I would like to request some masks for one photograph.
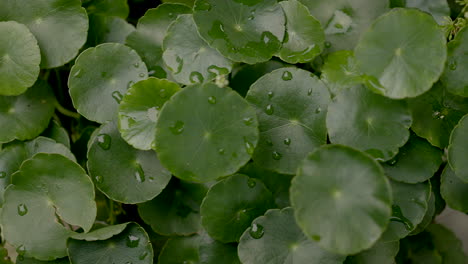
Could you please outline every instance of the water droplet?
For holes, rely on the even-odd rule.
[[[410,231],[414,229],[414,226],[411,221],[404,216],[399,206],[394,204],[393,206],[392,204],[392,215],[390,219],[390,221],[394,221],[402,223],[405,227],[406,229]]]
[[[388,165],[393,166],[397,163],[397,158],[396,157],[387,162]]]
[[[95,181],[98,183],[102,183],[103,181],[103,180],[102,176],[95,176]]]
[[[7,173],[3,171],[1,172],[0,173],[0,178],[6,178],[7,174]]]
[[[276,151],[273,151],[272,156],[274,160],[280,160],[282,158],[282,154]]]
[[[184,124],[185,126],[184,122],[180,121],[176,121],[171,127],[170,125],[170,129],[172,133],[176,135],[181,134],[184,130]]]
[[[133,87],[134,81],[129,81],[127,85],[127,88],[130,88],[132,85]]]
[[[126,245],[131,248],[134,248],[138,246],[139,244],[140,238],[136,236],[132,235],[127,236]]]
[[[73,77],[80,78],[81,76],[81,71],[82,73],[81,69],[78,69],[73,76]]]
[[[159,96],[162,98],[166,98],[167,96],[166,90],[165,89],[161,89],[159,92]]]
[[[267,104],[265,111],[267,115],[272,115],[274,113],[274,109],[273,105],[269,104],[268,106]]]
[[[319,107],[315,109],[315,113],[317,114],[321,113],[322,109]]]
[[[223,148],[219,148],[221,149],[218,149],[218,153],[222,155],[224,155],[225,151]]]
[[[288,81],[293,79],[292,73],[288,71],[284,71],[282,75],[282,79],[285,81]]]
[[[253,145],[250,141],[246,140],[248,139],[244,137],[244,139],[246,151],[249,155],[252,155],[254,153],[254,149],[255,149]]]
[[[243,119],[244,124],[248,126],[252,125],[254,120],[253,117],[247,117]]]
[[[284,142],[285,145],[290,145],[291,143],[291,139],[289,138],[285,138],[283,142]]]
[[[256,185],[256,180],[252,178],[249,178],[247,183],[250,188],[254,188]]]
[[[110,148],[111,144],[111,137],[109,135],[105,134],[99,134],[97,137],[97,141],[99,146],[104,150],[108,150]]]
[[[250,236],[255,239],[260,239],[264,234],[264,227],[262,225],[256,224],[254,222],[254,225],[253,223],[249,232]]]
[[[24,204],[19,204],[17,208],[18,214],[21,216],[23,216],[27,214],[28,210],[26,205]]]
[[[209,97],[208,98],[208,102],[211,104],[216,104],[216,97],[212,96],[211,96]]]
[[[200,73],[196,71],[195,71],[191,72],[191,73],[189,78],[191,83],[202,83],[204,79],[203,75]]]
[[[265,45],[268,45],[271,41],[272,40],[270,36],[271,34],[272,33],[268,34],[266,34],[270,32],[264,32],[262,35],[262,40]]]
[[[20,245],[20,246],[16,248],[16,252],[17,252],[19,256],[24,256],[26,252],[26,249],[24,245]]]
[[[324,44],[326,48],[329,48],[333,45],[328,41],[326,41]]]
[[[142,253],[139,257],[140,260],[144,260],[147,256],[148,254],[149,253],[145,251],[145,252]]]
[[[177,74],[181,72],[183,67],[184,61],[181,57],[177,56],[176,59],[177,64],[177,68],[175,72],[173,73],[176,74]]]
[[[140,164],[137,164],[136,167],[136,171],[134,175],[136,180],[141,183],[145,181],[145,174]]]
[[[194,10],[201,11],[210,11],[212,7],[210,3],[208,1],[204,0],[200,1],[197,1],[195,6],[194,9]]]
[[[174,13],[170,12],[169,14],[168,12],[168,16],[171,18],[174,18]]]
[[[307,93],[308,97],[309,96],[311,95],[313,90],[311,89],[313,88],[310,88]]]
[[[256,17],[254,15],[250,15],[250,17],[249,15],[247,19],[250,20],[252,20]]]
[[[449,64],[449,69],[453,71],[457,69],[457,62],[456,60],[452,60]]]
[[[268,95],[267,93],[269,99],[271,99],[274,95],[274,94],[271,90],[269,93],[268,91]]]
[[[273,142],[269,139],[267,140],[266,141],[267,145],[269,146],[273,146]]]
[[[139,62],[137,62],[132,65],[136,68],[138,68],[140,66]]]
[[[122,101],[123,97],[123,95],[118,91],[114,91],[113,93],[112,91],[112,97],[117,101],[115,102],[120,103]]]
[[[145,73],[140,73],[139,76],[140,77],[142,78],[145,77]]]

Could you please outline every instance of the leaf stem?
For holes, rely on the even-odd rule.
[[[71,117],[77,119],[81,118],[80,117],[80,114],[77,113],[69,110],[65,108],[58,103],[58,101],[55,101],[55,104],[54,104],[57,111],[66,116]]]

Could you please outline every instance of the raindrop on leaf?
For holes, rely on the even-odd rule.
[[[255,239],[260,239],[264,234],[264,227],[262,225],[256,224],[252,224],[251,228],[249,232],[250,236]]]
[[[216,105],[216,97],[212,96],[210,96],[209,98],[208,96],[208,101],[209,103],[214,105],[215,103]]]
[[[274,109],[273,105],[269,104],[268,106],[267,104],[265,111],[267,115],[272,115],[274,113]]]
[[[123,95],[118,91],[114,91],[112,94],[112,96],[118,104],[119,103],[122,101],[123,97]]]
[[[293,79],[292,73],[288,71],[284,71],[283,75],[282,73],[282,78],[284,81],[288,81]]]
[[[3,171],[1,172],[0,173],[0,178],[6,178],[7,174],[7,173]]]
[[[184,124],[185,126],[184,122],[183,122],[179,120],[180,121],[176,121],[171,127],[170,125],[170,130],[172,133],[176,135],[181,134],[184,130]]]
[[[290,145],[291,143],[291,139],[289,138],[285,138],[283,142],[284,142],[285,145]]]
[[[97,141],[99,146],[104,150],[108,150],[111,146],[111,137],[109,135],[105,134],[99,134],[97,137]]]
[[[18,214],[18,215],[23,216],[27,214],[28,210],[26,205],[24,204],[19,204],[17,208]]]
[[[273,151],[272,156],[274,160],[280,160],[282,158],[282,154],[276,151]]]
[[[138,247],[140,239],[139,237],[133,235],[129,235],[127,238],[126,243],[127,246],[131,248],[133,248]]]

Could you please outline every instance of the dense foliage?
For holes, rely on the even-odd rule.
[[[0,263],[109,264],[236,264],[314,264],[468,263],[460,242],[453,232],[433,220],[447,206],[468,214],[468,0],[199,0],[105,0],[0,0],[0,222],[1,230]]]

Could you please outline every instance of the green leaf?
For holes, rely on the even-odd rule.
[[[445,227],[441,225],[437,224],[432,224],[426,229],[431,234],[432,240],[435,246],[438,250],[443,259],[443,263],[463,264],[468,260],[463,250],[463,245],[461,241],[456,237],[454,233]]]
[[[138,212],[140,216],[153,230],[159,234],[167,236],[180,235],[190,235],[201,231],[200,216],[200,205],[207,191],[207,187],[201,184],[189,183],[187,182],[172,180],[159,196],[148,202],[138,205]]]
[[[286,174],[294,174],[301,160],[305,158],[308,153],[321,145],[326,144],[327,134],[325,120],[328,105],[330,101],[330,95],[325,85],[316,77],[309,72],[301,69],[291,68],[282,68],[265,75],[252,85],[246,97],[249,102],[256,107],[259,121],[260,137],[258,145],[253,155],[253,159],[267,169]]]
[[[424,216],[423,219],[410,234],[410,236],[416,235],[424,231],[433,221],[436,215],[436,201],[434,189],[435,189],[431,183],[431,188],[432,190],[430,198],[428,201],[428,207]]]
[[[463,116],[453,130],[450,136],[450,143],[448,147],[448,161],[451,167],[455,173],[459,178],[465,182],[468,182],[468,139],[468,115]]]
[[[451,166],[446,166],[442,174],[441,181],[441,194],[444,199],[449,207],[456,210],[463,212],[468,212],[468,183],[464,182],[459,177],[458,178],[450,167]]]
[[[142,227],[135,223],[128,223],[123,231],[116,233],[112,226],[104,228],[100,231],[99,229],[88,234],[90,236],[94,236],[95,231],[104,234],[110,232],[107,236],[97,239],[91,241],[83,239],[70,239],[68,243],[68,250],[70,258],[72,264],[110,263],[117,264],[149,264],[153,263],[153,250],[148,235]]]
[[[224,57],[216,50],[208,45],[199,35],[191,14],[182,14],[169,27],[163,42],[163,59],[166,65],[171,72],[171,75],[177,82],[188,85],[198,83],[209,82],[218,76],[228,74],[232,68],[232,62]]]
[[[151,77],[151,78],[139,82],[130,87],[120,103],[118,114],[118,123],[122,138],[135,148],[143,150],[150,150],[154,144],[154,136],[156,128],[156,123],[160,109],[171,96],[181,89],[177,84],[167,80],[163,80]]]
[[[54,140],[58,143],[60,143],[64,145],[68,148],[70,148],[70,139],[68,133],[65,128],[62,127],[57,121],[53,120],[50,121],[48,128],[44,131],[42,132],[42,136],[50,138]]]
[[[430,91],[420,96],[408,100],[408,105],[411,111],[413,119],[412,129],[417,135],[426,139],[433,145],[440,148],[444,148],[448,146],[450,133],[463,115],[468,112],[468,99],[467,99],[450,94],[440,82],[438,81]]]
[[[159,256],[158,261],[159,264],[169,264],[192,263],[199,263],[198,240],[201,238],[197,235],[193,236],[187,237],[174,237],[169,239],[164,246]]]
[[[167,29],[172,22],[181,14],[191,13],[191,9],[184,5],[174,4],[162,4],[157,6],[157,8],[149,9],[144,16],[139,19],[136,30],[129,35],[126,40],[126,44],[136,50],[146,64],[150,72],[150,75],[160,78],[167,78],[167,74],[168,70],[162,59],[162,48],[163,40],[166,34]]]
[[[229,88],[221,88],[213,84],[188,86],[173,96],[163,107],[158,118],[156,129],[156,147],[162,164],[176,176],[183,180],[202,182],[206,182],[235,173],[250,159],[258,140],[258,124],[255,109],[236,93]]]
[[[468,27],[466,27],[459,32],[458,32],[454,40],[448,43],[448,56],[446,65],[445,70],[441,78],[442,82],[446,85],[448,91],[454,94],[466,97],[468,97],[468,77],[466,73],[468,70]]]
[[[138,150],[133,148],[122,139],[115,123],[106,123],[99,128],[94,134],[95,136],[90,139],[91,144],[88,151],[88,170],[97,188],[111,199],[123,203],[133,204],[148,201],[152,199],[159,194],[166,187],[172,175],[161,165],[155,152]]]
[[[327,41],[325,44],[329,51],[345,50],[353,49],[363,31],[380,15],[388,10],[388,0],[336,0],[332,1],[328,0],[298,0],[308,7],[310,13],[320,21],[325,31]]]
[[[120,43],[124,44],[126,39],[129,34],[135,31],[135,27],[127,22],[123,19],[119,17],[108,16],[100,15],[90,15],[89,19],[90,21],[90,26],[88,34],[87,45],[91,47],[103,43]]]
[[[24,258],[23,256],[23,259],[17,259],[16,263],[19,264],[70,264],[68,257],[54,260],[52,261],[42,261],[31,258]]]
[[[379,241],[370,248],[358,254],[353,256],[349,256],[344,263],[347,264],[391,264],[395,263],[395,257],[399,250],[399,241],[387,242]]]
[[[91,231],[93,232],[85,233],[80,233],[72,235],[71,238],[76,240],[93,241],[105,240],[110,239],[110,238],[123,232],[127,227],[129,223],[125,223],[123,224],[122,224],[107,226]]]
[[[236,1],[228,0],[196,0],[194,8],[194,19],[197,25],[201,37],[207,41],[209,45],[216,49],[224,56],[234,61],[252,64],[269,60],[275,54],[280,50],[283,39],[285,35],[285,18],[282,9],[276,0],[240,0]]]
[[[397,8],[379,17],[363,35],[355,50],[356,58],[362,72],[369,76],[368,84],[369,88],[388,97],[398,99],[418,96],[429,90],[439,78],[443,71],[447,55],[445,35],[442,30],[430,15],[415,9],[405,9]]]
[[[237,244],[234,243],[224,244],[211,238],[205,231],[201,236],[199,242],[199,264],[216,264],[220,263],[227,264],[241,264],[237,253]]]
[[[332,95],[334,96],[340,93],[343,89],[351,88],[362,83],[363,83],[363,78],[360,73],[358,69],[357,64],[353,51],[342,50],[336,52],[330,53],[326,58],[324,64],[322,68],[321,80],[327,85]]]
[[[147,68],[135,51],[121,44],[113,43],[100,44],[94,48],[89,48],[79,55],[74,66],[72,67],[68,81],[71,97],[74,105],[78,112],[88,119],[94,121],[101,123],[111,120],[115,120],[117,117],[118,106],[128,88],[136,82],[147,78]]]
[[[0,127],[9,129],[0,129],[0,143],[6,143],[16,139],[19,140],[25,140],[32,139],[39,135],[43,130],[47,128],[50,119],[54,112],[54,106],[55,98],[51,89],[47,83],[42,81],[37,81],[34,86],[28,89],[24,94],[17,96],[0,96]]]
[[[337,255],[329,252],[318,246],[316,242],[308,239],[297,225],[294,218],[294,210],[289,207],[281,210],[277,209],[269,210],[264,215],[257,218],[253,221],[251,226],[242,235],[238,249],[240,260],[245,264],[270,263],[294,263],[296,264],[309,263],[334,264],[342,264],[346,256]]]
[[[11,20],[21,23],[27,26],[37,40],[42,56],[40,68],[53,68],[61,66],[72,60],[77,55],[79,50],[85,43],[88,29],[88,20],[85,9],[81,7],[81,2],[78,0],[71,0],[67,1],[61,0],[37,0],[33,1],[25,0],[17,0],[13,1],[3,1],[0,13],[0,21]]]
[[[35,38],[33,35],[25,25],[12,21],[8,21],[6,22],[0,22],[0,34],[2,37],[0,41],[0,63],[0,95],[9,95],[9,96],[22,94],[30,87],[34,84],[39,75],[40,53],[39,47]]]
[[[312,16],[306,6],[305,6],[296,0],[288,0],[288,1],[279,2],[285,14],[287,22],[286,25],[286,36],[281,49],[278,55],[284,61],[292,64],[299,63],[304,63],[312,61],[315,57],[321,53],[324,47],[325,35],[323,30],[319,21]]]
[[[126,0],[84,0],[83,6],[87,9],[88,14],[95,15],[115,16],[124,19],[126,19],[129,13],[129,7]]]
[[[271,60],[263,63],[259,63],[251,65],[247,64],[243,64],[243,65],[239,67],[234,69],[232,73],[230,82],[230,86],[242,96],[245,97],[251,85],[257,80],[264,75],[273,71],[274,70],[285,66],[285,64],[280,62]]]
[[[244,231],[250,224],[252,220],[261,215],[268,209],[274,207],[274,201],[271,193],[260,180],[240,174],[236,174],[218,182],[210,188],[201,205],[202,225],[210,236],[215,239],[225,243],[238,241]]]
[[[417,8],[428,13],[432,15],[435,20],[440,24],[442,25],[444,21],[444,17],[449,16],[450,16],[450,9],[447,0],[405,0],[406,4],[406,7],[413,8]]]
[[[307,236],[317,242],[319,246],[329,251],[344,255],[357,253],[372,246],[378,239],[388,225],[390,217],[392,200],[391,189],[380,165],[369,156],[359,151],[346,146],[334,145],[328,145],[322,147],[309,155],[302,163],[298,170],[297,175],[293,179],[290,192],[292,205],[295,210],[295,217],[298,225]]]
[[[384,242],[393,241],[397,241],[411,233],[419,223],[421,223],[428,209],[428,203],[431,196],[431,188],[429,182],[414,184],[408,184],[390,180],[394,199],[392,207],[392,215],[390,219],[390,223],[387,228],[386,232],[382,235],[382,239]]]
[[[423,182],[431,178],[438,170],[442,162],[443,151],[431,145],[425,140],[413,135],[411,135],[407,143],[398,152],[397,156],[385,164],[383,165],[386,175],[394,180],[407,183],[414,183]]]
[[[23,163],[19,171],[12,176],[12,184],[6,190],[4,196],[5,202],[1,213],[2,231],[7,242],[16,247],[20,255],[36,258],[40,260],[52,260],[56,258],[66,256],[66,239],[75,232],[68,229],[69,225],[78,226],[89,232],[96,216],[96,205],[94,199],[94,189],[91,181],[83,169],[79,165],[59,154],[48,154],[40,153]]]
[[[358,86],[351,89],[345,90],[336,96],[328,108],[327,121],[326,120],[330,141],[333,143],[344,144],[366,152],[378,160],[385,161],[392,158],[398,153],[398,149],[404,145],[409,138],[409,127],[411,126],[412,120],[405,101],[399,101],[390,99],[374,93],[362,86]]]

